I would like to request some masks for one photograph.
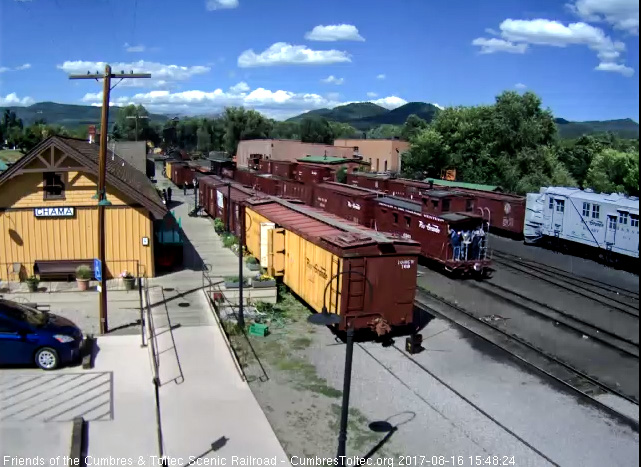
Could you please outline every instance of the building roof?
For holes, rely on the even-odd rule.
[[[106,183],[120,191],[147,209],[157,219],[162,219],[167,214],[167,210],[154,186],[145,174],[135,168],[122,158],[108,150],[106,165]],[[87,141],[73,138],[58,136],[52,136],[40,143],[9,169],[0,175],[0,185],[14,176],[14,174],[31,162],[42,152],[49,147],[54,146],[86,168],[88,172],[98,176],[99,158],[99,144],[91,144]]]
[[[610,194],[604,193],[599,193],[589,190],[588,191],[577,188],[569,187],[545,187],[540,190],[542,194],[549,194],[568,197],[580,200],[586,200],[595,202],[610,203],[623,207],[639,211],[639,197],[628,197],[623,194],[614,193]]]
[[[411,201],[406,199],[387,197],[382,197],[378,199],[381,202],[392,206],[397,207],[410,211],[419,212],[419,214],[422,210],[421,204],[416,202]]]
[[[350,162],[350,159],[328,156],[313,156],[309,155],[302,158],[296,159],[300,162],[312,163],[321,164],[339,164],[343,163]]]
[[[427,178],[422,181],[427,183],[432,182],[436,185],[441,186],[447,186],[452,187],[463,188],[473,190],[494,192],[495,191],[502,191],[501,187],[493,185],[468,183],[453,181],[444,180],[431,178]]]

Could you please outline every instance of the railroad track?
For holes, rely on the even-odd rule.
[[[528,313],[552,322],[557,326],[561,326],[581,336],[585,336],[604,345],[615,349],[639,360],[639,341],[619,335],[594,323],[575,315],[534,299],[514,290],[489,281],[479,283],[470,282],[466,284],[491,296],[507,302],[511,305],[521,309]]]
[[[637,432],[639,431],[639,421],[631,416],[619,410],[613,405],[607,404],[596,398],[595,395],[608,394],[621,398],[637,407],[639,404],[637,399],[622,392],[617,388],[601,381],[518,336],[501,329],[490,321],[486,321],[476,316],[469,311],[427,290],[422,289],[417,292],[415,303],[418,307],[431,314],[446,320],[509,354],[513,358],[539,373],[554,381],[566,389],[584,399],[619,421],[629,426]],[[434,302],[445,305],[445,309],[437,309],[432,306]]]
[[[495,262],[515,271],[525,274],[551,284],[575,294],[586,298],[620,312],[639,318],[639,296],[636,292],[614,286],[602,284],[582,276],[577,276],[554,267],[521,259],[520,257],[501,252],[495,251],[492,258]]]

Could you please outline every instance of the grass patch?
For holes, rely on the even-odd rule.
[[[0,150],[0,160],[4,161],[5,162],[14,162],[21,158],[24,154],[21,152],[17,150],[6,149],[4,150]]]
[[[347,427],[348,437],[348,441],[352,448],[358,452],[369,449],[378,443],[381,439],[381,435],[369,430],[369,420],[357,408],[350,408]],[[330,421],[330,426],[333,431],[338,432],[340,428],[340,422],[341,406],[337,404],[332,404],[331,411],[334,416]],[[380,457],[386,457],[383,452],[379,452]]]
[[[295,338],[291,343],[291,347],[295,350],[303,350],[307,348],[311,345],[313,339],[306,337]]]

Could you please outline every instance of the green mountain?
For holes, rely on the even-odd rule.
[[[394,109],[387,111],[383,114],[377,116],[361,118],[359,122],[371,124],[377,126],[382,124],[403,125],[409,116],[414,114],[430,123],[433,120],[440,110],[439,108],[432,104],[420,102],[409,102],[409,103]]]
[[[310,111],[289,119],[288,121],[299,121],[307,117],[323,117],[329,120],[344,123],[350,123],[364,119],[379,117],[389,112],[387,109],[372,103],[365,102],[361,103],[354,103],[338,106],[332,109],[328,109],[324,108]]]
[[[58,124],[66,127],[71,128],[100,123],[101,115],[101,108],[99,107],[80,105],[62,104],[51,102],[40,102],[27,107],[0,107],[0,114],[6,109],[14,111],[18,118],[22,119],[25,125],[29,125],[39,119],[43,119],[49,124]],[[168,119],[165,115],[150,114],[150,121],[155,122],[164,122]],[[112,124],[114,120],[114,113],[110,112],[110,118]]]
[[[599,121],[572,122],[558,117],[556,121],[560,137],[566,139],[573,139],[588,134],[602,133],[611,132],[622,138],[639,138],[639,124],[631,119],[626,119]]]

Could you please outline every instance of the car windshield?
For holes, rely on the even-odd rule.
[[[45,325],[47,321],[47,314],[38,310],[18,303],[0,299],[0,312],[9,318],[12,319],[40,327]]]

